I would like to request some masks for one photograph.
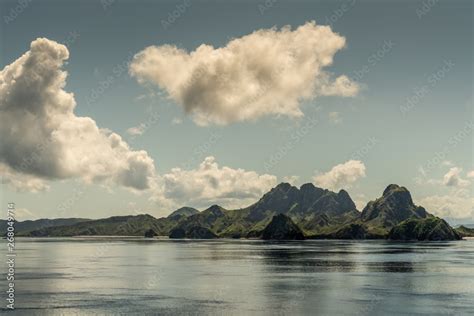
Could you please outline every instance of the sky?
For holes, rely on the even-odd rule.
[[[100,218],[115,215],[147,213],[160,218],[184,204],[202,209],[216,203],[228,208],[247,207],[280,181],[298,185],[309,182],[333,190],[346,189],[361,211],[367,202],[379,197],[389,183],[407,186],[416,202],[434,214],[447,218],[452,223],[474,223],[473,111],[473,6],[471,1],[192,1],[30,1],[1,1],[0,16],[0,164],[2,205],[15,201],[19,219],[70,217]]]

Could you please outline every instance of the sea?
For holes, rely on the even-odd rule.
[[[8,310],[6,277],[8,270],[6,245],[0,249],[0,255],[4,260],[0,289],[3,296],[1,313],[9,315],[417,315],[474,315],[474,239],[448,242],[415,242],[323,240],[273,242],[257,240],[235,240],[231,239],[197,240],[150,239],[131,237],[79,237],[75,238],[17,238],[15,242],[14,291],[14,310]]]

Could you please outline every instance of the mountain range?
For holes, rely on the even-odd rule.
[[[217,238],[306,239],[383,239],[406,240],[457,240],[465,236],[474,236],[474,230],[463,226],[457,230],[450,227],[446,221],[429,213],[422,207],[414,204],[410,192],[404,187],[392,183],[384,190],[381,197],[368,203],[360,212],[347,192],[343,189],[336,193],[326,189],[319,188],[310,183],[305,184],[298,188],[287,183],[281,183],[262,196],[256,203],[241,209],[226,209],[218,205],[213,205],[201,212],[191,207],[184,207],[172,212],[168,217],[156,218],[148,214],[133,216],[116,216],[99,220],[81,219],[60,219],[17,222],[16,227],[17,235],[30,237],[99,235],[120,236],[168,236],[172,238],[198,238],[202,239]],[[0,225],[7,225],[2,221]]]

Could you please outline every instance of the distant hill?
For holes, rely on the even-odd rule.
[[[180,218],[185,218],[196,214],[200,212],[196,209],[191,207],[183,207],[176,210],[169,215],[168,214],[168,218],[174,219],[176,220]]]
[[[39,227],[22,233],[23,235],[39,237],[50,236],[89,236],[98,235],[121,236],[144,236],[147,231],[148,235],[152,232],[157,235],[168,235],[171,229],[175,227],[180,221],[193,214],[200,212],[190,207],[184,207],[173,212],[167,217],[158,219],[152,216],[147,214],[132,216],[115,216],[103,219],[80,221],[68,223],[61,225]]]
[[[144,236],[145,232],[151,229],[159,234],[159,233],[164,231],[165,222],[160,222],[155,218],[146,214],[144,215],[130,216],[116,216],[108,218],[95,220],[91,220],[70,225],[49,227],[41,228],[30,232],[26,235],[35,237],[56,236],[88,236],[93,235],[116,236]]]
[[[215,204],[202,212],[190,207],[184,207],[172,212],[169,216],[158,219],[150,215],[124,216],[116,216],[99,220],[73,219],[62,224],[58,222],[53,225],[45,226],[29,223],[25,235],[32,236],[67,236],[90,235],[144,236],[152,237],[153,235],[168,236],[175,238],[213,238],[217,237],[234,238],[262,238],[265,231],[267,236],[278,236],[274,232],[276,227],[287,227],[289,240],[294,238],[299,230],[305,238],[360,239],[386,238],[390,235],[393,240],[399,236],[403,240],[406,236],[413,237],[409,230],[413,227],[423,227],[423,230],[430,229],[431,225],[436,222],[445,234],[432,233],[440,238],[453,239],[457,233],[449,234],[451,228],[446,222],[440,224],[434,216],[430,214],[422,207],[414,204],[410,193],[406,188],[394,184],[388,185],[380,198],[369,202],[362,212],[359,212],[349,194],[344,190],[336,192],[316,187],[309,183],[298,188],[287,183],[281,183],[262,196],[260,200],[246,208],[230,210]],[[392,230],[395,226],[398,232],[407,232],[408,235],[395,234]],[[402,228],[397,226],[403,222]],[[410,224],[406,227],[408,219]]]
[[[15,231],[16,235],[25,235],[34,230],[36,230],[50,227],[65,226],[73,225],[77,223],[85,222],[90,221],[90,219],[78,218],[60,218],[56,219],[45,219],[31,220],[21,221],[15,222]],[[0,230],[5,232],[7,227],[7,220],[0,220]]]
[[[463,237],[474,237],[474,228],[470,228],[465,226],[466,225],[462,225],[458,227],[457,226],[456,231]]]

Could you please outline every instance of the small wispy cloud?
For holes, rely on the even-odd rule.
[[[180,118],[175,117],[175,118],[172,119],[171,124],[174,125],[178,125],[183,123],[183,120]]]
[[[138,126],[129,128],[126,130],[127,134],[134,136],[141,135],[144,133],[145,129],[145,125],[143,123],[139,125]]]
[[[465,187],[469,185],[471,181],[463,179],[461,175],[462,169],[462,168],[457,167],[453,167],[444,175],[443,180],[443,184],[447,186],[458,187]]]
[[[334,124],[338,124],[342,122],[342,118],[339,112],[330,112],[328,115],[330,122],[332,122]]]

